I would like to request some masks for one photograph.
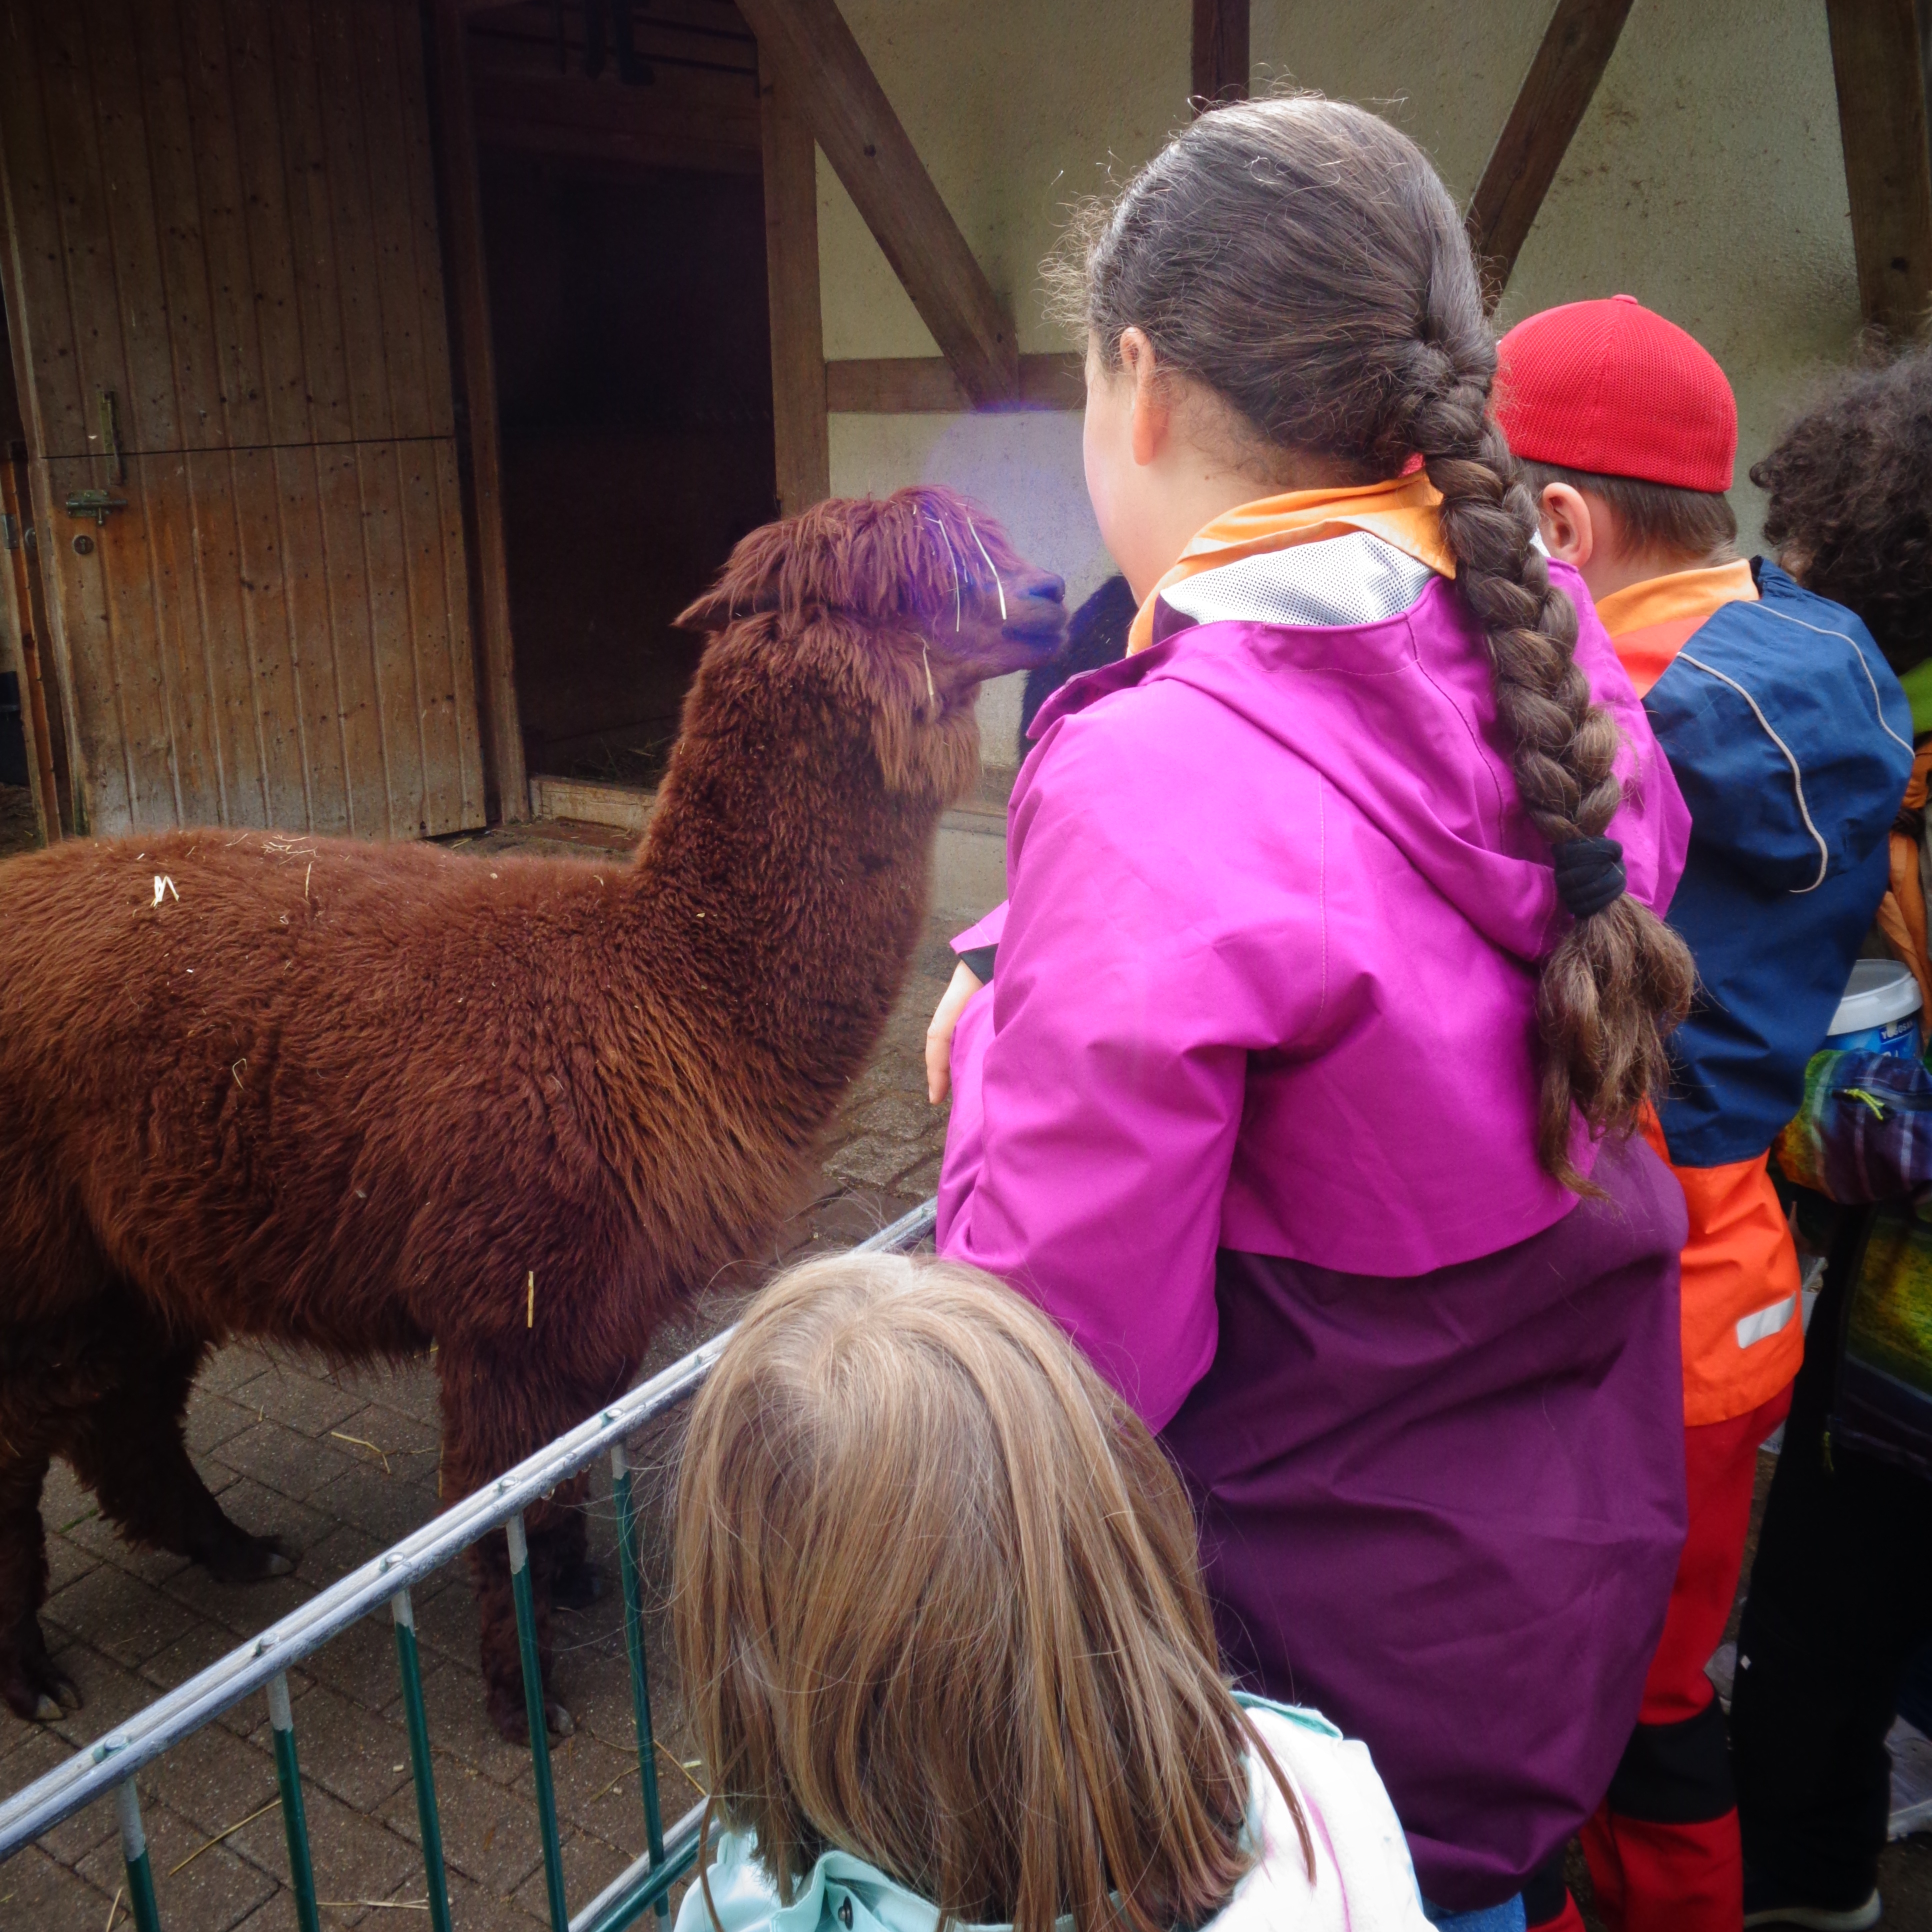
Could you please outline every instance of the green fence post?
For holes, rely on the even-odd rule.
[[[428,1734],[418,1649],[411,1600],[407,1588],[398,1591],[391,1599],[420,1833],[427,1880],[428,1904],[433,1932],[452,1932],[452,1924],[438,1808]]]
[[[652,1726],[643,1640],[640,1580],[635,1553],[633,1497],[630,1470],[625,1446],[620,1442],[611,1451],[626,1643],[630,1670],[638,1754],[649,1850],[654,1868],[662,1866],[664,1850]],[[660,1918],[668,1918],[668,1901],[660,1898],[656,1910]]]
[[[278,1672],[270,1680],[267,1691],[278,1778],[298,1924],[302,1932],[321,1932],[286,1672]]]
[[[553,1932],[569,1932],[553,1778],[548,1742],[546,1708],[540,1666],[525,1526],[520,1510],[506,1523],[542,1840],[548,1906]]]
[[[160,1918],[134,1778],[131,1774],[116,1788],[116,1804],[132,1913],[137,1932],[160,1932]]]

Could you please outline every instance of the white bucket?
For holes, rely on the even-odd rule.
[[[1904,963],[1886,959],[1861,959],[1854,964],[1846,989],[1837,1010],[1823,1047],[1828,1051],[1850,1050],[1882,1052],[1906,1058],[1917,1058],[1918,1023],[1922,1000],[1916,978]]]

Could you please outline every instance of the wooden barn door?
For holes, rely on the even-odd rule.
[[[398,837],[448,832],[484,822],[484,782],[419,10],[412,0],[0,0],[0,190],[4,194],[7,300],[16,332],[78,829],[101,833],[203,822]]]

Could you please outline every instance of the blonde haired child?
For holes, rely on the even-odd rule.
[[[923,1931],[956,1922],[1048,1932],[1064,1917],[1076,1928],[1420,1928],[1425,1924],[1400,1828],[1366,1753],[1312,1714],[1234,1696],[1222,1676],[1184,1490],[1153,1438],[1046,1318],[975,1268],[872,1256],[808,1264],[779,1280],[755,1304],[695,1405],[678,1486],[676,1642],[722,1834],[714,1862],[683,1903],[678,1931]]]

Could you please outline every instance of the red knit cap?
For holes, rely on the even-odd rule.
[[[1712,494],[1731,487],[1738,431],[1735,398],[1719,364],[1690,334],[1623,293],[1609,299],[1580,302],[1545,310],[1519,323],[1501,339],[1493,412],[1519,458],[1600,475],[1612,475]]]

